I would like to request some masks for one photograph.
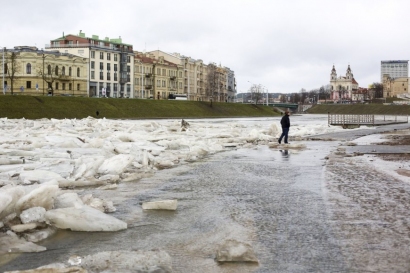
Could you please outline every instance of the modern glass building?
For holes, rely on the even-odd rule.
[[[384,60],[386,61],[381,61],[381,69],[380,82],[383,82],[383,74],[387,74],[392,78],[408,77],[408,64],[409,60]]]

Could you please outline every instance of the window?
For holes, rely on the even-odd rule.
[[[157,75],[161,75],[161,69],[159,68],[157,68]]]
[[[91,79],[95,79],[95,72],[93,71],[91,71]]]
[[[139,85],[139,78],[135,78],[135,84],[138,85]]]
[[[103,70],[103,66],[104,66],[103,62],[100,62],[100,70]]]
[[[162,83],[162,87],[166,87],[166,81],[163,80]]]
[[[100,59],[104,59],[104,52],[100,52]]]
[[[130,82],[131,81],[130,76],[131,75],[127,74],[127,82]]]
[[[65,75],[65,67],[63,65],[62,70],[62,75]]]
[[[100,80],[104,80],[103,73],[101,70],[100,75]]]
[[[162,75],[165,76],[166,76],[166,69],[162,69]]]
[[[78,82],[77,86],[77,90],[80,90],[80,84]]]
[[[115,55],[114,53],[114,61],[118,61],[118,59],[116,58],[118,58],[116,53]]]
[[[55,75],[58,75],[58,70],[59,70],[57,65],[55,68]]]
[[[91,69],[95,69],[95,62],[93,61],[91,61]]]
[[[95,51],[91,51],[91,58],[94,59],[95,57]]]
[[[72,83],[69,83],[69,90],[72,90]]]
[[[110,73],[111,72],[107,72],[107,80],[111,80]]]
[[[31,89],[31,81],[27,81],[26,83],[26,87],[27,89]]]
[[[179,72],[179,77],[182,78],[182,71]]]
[[[72,76],[72,69],[73,68],[69,67],[69,76]]]
[[[130,73],[131,71],[130,70],[130,66],[127,66],[127,72]]]
[[[106,89],[107,92],[111,91],[111,84],[109,83],[107,83],[106,88]]]
[[[59,88],[59,83],[57,81],[55,84],[55,89],[58,90]]]
[[[118,79],[117,74],[118,73],[114,72],[114,81],[117,81]]]
[[[157,80],[157,87],[161,87],[161,81],[159,80]]]
[[[65,90],[65,83],[62,83],[62,90]]]
[[[31,74],[31,65],[29,62],[26,66],[26,74]]]
[[[114,70],[116,73],[117,69],[117,64],[114,64]]]
[[[51,75],[51,65],[48,65],[47,68],[47,74],[50,75]]]
[[[131,62],[130,58],[131,60],[130,56],[127,56],[127,63],[130,63]]]
[[[113,91],[117,92],[115,91],[118,91],[118,84],[116,83],[114,83],[113,90]]]
[[[110,63],[107,63],[107,71],[110,71],[111,69]]]
[[[110,55],[110,53],[107,53],[107,60],[111,60]]]
[[[81,73],[80,72],[80,68],[78,66],[77,71],[77,77],[80,77]]]
[[[179,82],[179,89],[182,89],[182,84],[183,83]]]

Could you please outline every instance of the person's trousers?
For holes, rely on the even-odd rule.
[[[284,136],[284,143],[288,143],[288,136],[289,128],[282,128],[282,133],[278,141],[279,141],[280,144]]]

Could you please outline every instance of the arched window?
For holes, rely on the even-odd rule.
[[[55,69],[55,75],[58,75],[58,66],[56,66]]]
[[[77,77],[80,77],[80,68],[78,66],[77,71]]]
[[[63,65],[62,70],[62,75],[65,75],[65,67]]]
[[[69,67],[69,76],[72,76],[72,69],[73,68]]]
[[[51,65],[48,65],[47,68],[47,74],[50,75],[51,75]]]
[[[29,63],[27,63],[26,68],[26,74],[31,74],[31,64]]]

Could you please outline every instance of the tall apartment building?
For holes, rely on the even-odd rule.
[[[134,98],[133,78],[134,74],[134,54],[132,45],[123,43],[121,38],[111,39],[107,37],[101,39],[96,34],[91,37],[86,37],[84,32],[80,31],[78,35],[68,34],[51,41],[50,45],[46,45],[46,50],[57,50],[63,53],[68,53],[84,57],[88,59],[88,72],[89,70],[87,92],[89,96],[102,96],[104,92],[108,97],[125,97]]]
[[[380,82],[383,82],[383,76],[386,75],[391,78],[397,78],[408,77],[408,60],[387,60],[385,61],[381,61],[381,67]]]
[[[161,56],[166,60],[183,66],[184,73],[183,74],[183,94],[186,94],[189,100],[206,101],[212,100],[215,101],[233,101],[236,93],[236,83],[234,71],[233,71],[226,67],[217,66],[217,69],[212,69],[213,73],[218,73],[212,78],[218,77],[219,84],[215,90],[210,90],[208,82],[208,77],[211,73],[206,64],[204,64],[202,60],[184,56],[178,53],[174,53],[170,54],[159,50],[149,52],[158,58]]]
[[[135,67],[134,72],[135,70],[134,76],[135,80],[134,84],[135,92],[134,97],[139,98],[168,99],[170,94],[183,94],[183,69],[182,65],[179,65],[166,60],[161,56],[157,57],[153,54],[149,53],[135,52],[134,63]]]
[[[48,51],[40,50],[36,47],[22,46],[17,46],[12,49],[5,49],[5,65],[0,67],[1,76],[2,78],[4,73],[6,92],[18,93],[24,95],[32,95],[36,96],[49,94],[52,95],[87,96],[88,70],[88,59],[67,53],[62,53],[58,51]]]
[[[236,87],[236,81],[234,71],[227,67],[225,67],[225,69],[227,72],[227,95],[228,95],[227,99],[229,102],[233,102],[235,101],[235,97],[237,92]]]

